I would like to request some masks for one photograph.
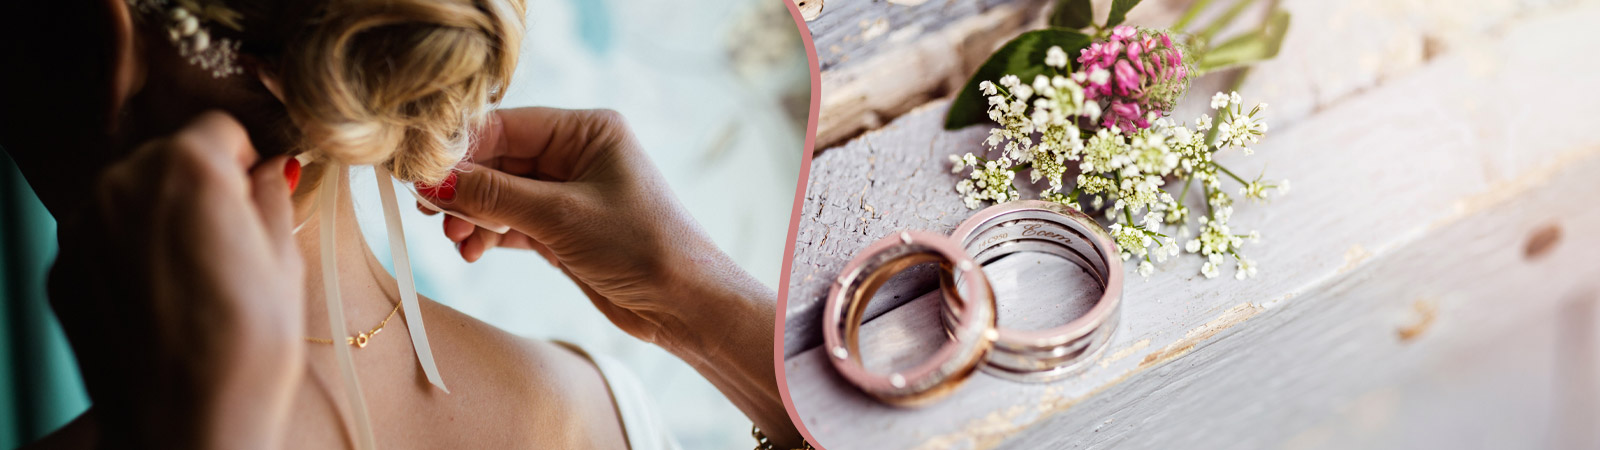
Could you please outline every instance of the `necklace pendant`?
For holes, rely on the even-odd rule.
[[[369,334],[362,332],[357,335],[355,339],[355,345],[359,348],[364,348],[368,343]]]

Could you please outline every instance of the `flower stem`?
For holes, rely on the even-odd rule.
[[[1205,28],[1197,34],[1197,38],[1209,46],[1209,42],[1214,35],[1222,30],[1228,25],[1249,6],[1255,2],[1255,0],[1238,0],[1235,4],[1221,15],[1215,19]]]
[[[1182,32],[1192,20],[1197,16],[1200,11],[1204,9],[1210,4],[1212,0],[1198,0],[1193,2],[1176,23],[1171,28]]]
[[[1214,162],[1213,161],[1212,166],[1220,170],[1235,180],[1242,184],[1250,184],[1246,181],[1232,172],[1232,171],[1221,165]]]
[[[1240,89],[1250,73],[1253,66],[1247,66],[1239,69],[1232,82],[1228,92],[1235,92]],[[1214,146],[1217,133],[1220,127],[1213,125],[1207,132],[1204,142],[1209,146]],[[1226,108],[1218,111],[1219,114],[1217,118],[1218,124],[1225,120],[1222,114],[1224,112],[1228,112],[1231,120],[1231,109]],[[1213,148],[1213,153],[1221,148]]]

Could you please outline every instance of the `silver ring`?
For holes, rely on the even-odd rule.
[[[1110,235],[1092,219],[1082,213],[1053,202],[1030,200],[1010,202],[989,207],[962,222],[952,236],[980,266],[1018,252],[1040,252],[1059,256],[1081,266],[1102,289],[1101,297],[1087,312],[1063,325],[1044,330],[1014,330],[998,328],[995,342],[985,357],[984,371],[1008,379],[1030,382],[1054,381],[1075,373],[1103,351],[1119,320],[1123,270],[1119,251]],[[967,282],[961,273],[948,279],[959,288]],[[947,307],[944,317],[947,329],[952,318]]]

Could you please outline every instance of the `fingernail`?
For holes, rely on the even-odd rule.
[[[455,172],[451,172],[442,182],[436,185],[428,185],[420,183],[415,184],[419,193],[427,197],[447,201],[453,200],[456,193],[455,187],[457,180],[457,176]]]
[[[286,163],[284,169],[284,175],[288,183],[290,191],[294,191],[297,187],[300,179],[302,166],[299,160],[291,157]]]

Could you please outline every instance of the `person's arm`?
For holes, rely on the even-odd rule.
[[[687,362],[710,381],[758,426],[772,442],[798,447],[801,440],[784,407],[778,389],[774,363],[773,343],[776,294],[736,266],[719,251],[685,265],[686,273],[666,277],[678,281],[665,299],[675,305],[691,305],[682,313],[686,326],[683,330],[670,330],[662,334],[661,345]]]
[[[260,162],[242,126],[223,113],[207,113],[174,135],[149,142],[104,172],[89,210],[61,223],[61,253],[50,275],[50,299],[77,357],[95,412],[91,429],[100,447],[114,448],[277,448],[289,421],[293,390],[303,373],[304,270],[292,237],[292,212],[283,156]]]
[[[573,279],[607,318],[633,336],[660,345],[695,367],[776,443],[796,446],[801,440],[782,403],[772,362],[776,295],[734,264],[710,239],[680,205],[619,116],[613,112],[524,108],[497,111],[473,151],[475,167],[459,172],[440,186],[420,186],[418,190],[449,210],[511,226],[510,233],[497,234],[453,217],[445,217],[445,235],[458,244],[462,257],[473,262],[494,246],[536,250]]]

